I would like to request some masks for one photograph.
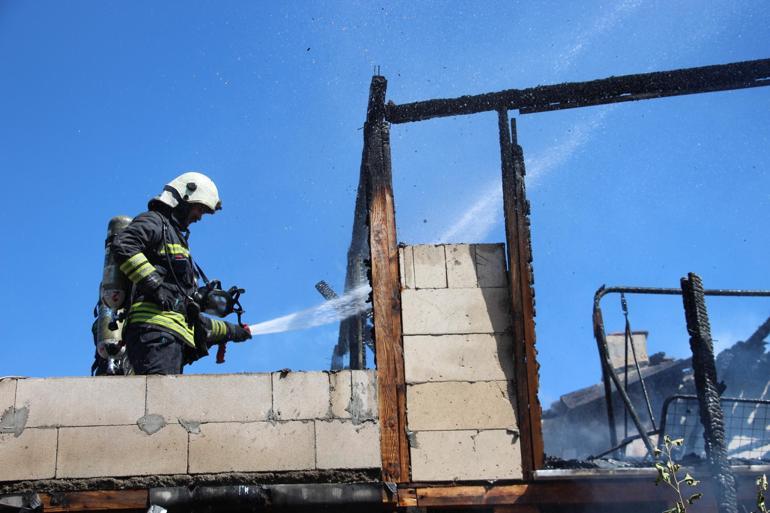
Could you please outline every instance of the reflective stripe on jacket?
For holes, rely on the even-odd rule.
[[[197,278],[190,255],[187,239],[169,210],[161,206],[139,215],[121,232],[112,241],[112,251],[122,271],[134,285],[153,272],[157,272],[162,279],[161,286],[177,300],[172,309],[164,311],[135,287],[131,307],[126,325],[137,324],[150,325],[174,335],[189,345],[194,346],[194,330],[188,326],[185,316],[185,298],[192,295],[197,287]]]
[[[194,347],[194,329],[189,327],[183,314],[173,311],[162,311],[156,304],[149,302],[136,302],[131,305],[127,323],[129,324],[149,324],[165,328],[164,331],[169,331],[177,335],[186,343]]]

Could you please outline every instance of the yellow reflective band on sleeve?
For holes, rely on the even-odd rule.
[[[155,271],[155,267],[150,263],[144,254],[140,252],[134,255],[121,264],[120,269],[133,283],[136,283],[148,275]]]
[[[184,316],[179,312],[161,310],[155,303],[142,302],[132,304],[127,324],[145,324],[156,325],[167,329],[178,335],[188,344],[194,347],[194,330],[188,326]]]
[[[212,339],[215,341],[223,340],[226,336],[227,330],[225,322],[223,321],[212,319]]]
[[[167,253],[173,255],[181,255],[187,257],[190,255],[189,250],[181,244],[166,244],[159,250],[159,254],[165,254]]]
[[[146,262],[129,274],[128,277],[133,283],[137,283],[157,269],[154,266],[148,262]]]

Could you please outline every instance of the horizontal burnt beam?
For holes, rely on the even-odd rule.
[[[585,475],[590,469],[581,469],[574,471],[574,476],[570,476],[571,471],[565,470],[563,474],[549,479],[511,484],[498,483],[470,484],[455,483],[449,484],[405,484],[398,487],[398,506],[403,507],[438,508],[445,507],[463,508],[511,505],[538,506],[558,505],[568,511],[567,505],[579,505],[656,504],[664,505],[671,500],[670,490],[654,486],[655,469],[627,469],[620,469],[620,474],[597,469],[594,476]],[[765,466],[760,466],[761,470],[748,472],[742,469],[737,476],[739,501],[744,505],[755,505],[756,495],[755,476],[762,474]],[[698,490],[704,492],[704,503],[715,507],[713,483],[710,479],[704,479]],[[696,476],[705,474],[704,468],[691,469]],[[630,475],[638,471],[636,475],[622,476],[625,470]]]
[[[766,86],[770,85],[770,58],[726,64],[614,77],[589,81],[540,86],[524,89],[511,89],[497,92],[447,99],[437,99],[396,105],[390,102],[386,107],[386,120],[392,123],[402,123],[418,121],[439,117],[463,115],[502,109],[517,110],[522,114],[690,94]]]

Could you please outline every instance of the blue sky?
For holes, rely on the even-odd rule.
[[[59,376],[88,374],[93,350],[90,329],[100,274],[107,221],[116,214],[137,215],[169,179],[186,170],[205,171],[219,185],[225,209],[192,228],[192,252],[210,276],[245,287],[246,322],[255,323],[313,306],[321,300],[313,285],[322,278],[342,290],[360,160],[368,86],[375,65],[389,79],[388,98],[398,103],[618,75],[770,57],[770,3],[756,1],[428,2],[126,2],[104,1],[28,2],[0,0],[0,159],[6,202],[0,224],[2,269],[0,375]],[[518,134],[527,158],[533,229],[542,401],[546,405],[560,394],[598,381],[599,369],[589,320],[593,293],[601,283],[675,287],[687,271],[699,272],[708,288],[770,288],[768,219],[770,212],[770,88],[762,88],[521,116]],[[393,166],[399,240],[407,243],[503,241],[496,114],[488,113],[392,127]],[[338,328],[328,326],[306,331],[264,336],[228,349],[228,363],[217,366],[212,359],[194,364],[190,372],[233,372],[328,368]],[[650,349],[684,357],[688,351],[679,299],[630,298],[633,327],[650,331]],[[749,335],[770,313],[768,300],[710,301],[714,336],[722,346]],[[623,329],[616,298],[607,299],[607,330]]]

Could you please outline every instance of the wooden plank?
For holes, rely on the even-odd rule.
[[[418,485],[409,490],[416,496],[418,507],[525,506],[543,506],[559,504],[576,504],[590,505],[627,503],[628,504],[670,504],[673,500],[672,491],[664,486],[655,486],[652,476],[614,478],[599,477],[595,478],[549,480],[518,484],[453,486],[449,485]],[[751,506],[756,496],[755,475],[741,476],[738,483],[738,497],[741,504]],[[711,480],[705,477],[696,491],[704,492],[704,499],[696,504],[703,510],[716,510],[715,491]],[[693,511],[701,511],[697,508]]]
[[[514,366],[517,404],[517,420],[520,433],[520,442],[522,458],[522,468],[525,478],[529,478],[535,469],[533,456],[529,398],[529,381],[527,376],[526,355],[526,338],[523,299],[521,291],[527,275],[522,275],[520,263],[525,257],[521,254],[519,212],[516,203],[516,183],[511,138],[508,128],[508,112],[501,109],[498,113],[498,122],[501,156],[503,199],[509,279],[512,314]]]
[[[374,76],[372,82],[365,133],[367,151],[366,160],[370,188],[369,209],[371,271],[377,375],[381,449],[383,480],[387,482],[409,482],[409,450],[406,435],[406,404],[401,319],[400,281],[390,160],[389,133],[384,118],[385,78]]]
[[[407,436],[407,427],[406,386],[401,313],[401,292],[399,258],[397,234],[395,220],[395,207],[392,184],[392,173],[390,135],[389,124],[383,122],[382,135],[384,174],[387,186],[386,191],[386,206],[389,219],[388,240],[388,256],[391,303],[391,337],[394,378],[394,385],[396,389],[398,418],[398,437],[400,476],[397,482],[407,482],[411,481],[410,470],[410,448]]]
[[[662,502],[669,499],[669,491],[662,487],[657,487],[650,481],[631,481],[623,480],[603,481],[591,480],[582,482],[574,481],[542,482],[534,483],[490,486],[418,487],[416,491],[419,507],[470,506],[527,505],[578,504],[606,504],[633,502]]]
[[[524,364],[527,386],[526,391],[528,403],[528,431],[531,438],[530,449],[532,453],[532,470],[542,469],[544,462],[544,444],[542,436],[542,411],[538,396],[539,386],[539,366],[537,361],[535,321],[535,302],[533,261],[531,241],[530,218],[530,205],[526,197],[525,176],[525,166],[522,147],[518,145],[515,119],[511,119],[511,141],[515,198],[515,209],[517,213],[519,254],[518,264],[520,277],[519,282],[523,312],[524,327],[523,350],[525,359]]]
[[[770,85],[770,58],[726,64],[605,78],[586,82],[568,83],[534,87],[525,89],[511,89],[497,92],[446,99],[437,99],[397,105],[387,105],[387,120],[393,123],[413,122],[439,117],[464,115],[497,110],[519,110],[522,114],[554,110],[690,94],[766,86]]]
[[[525,171],[522,149],[517,145],[515,121],[513,119],[510,133],[508,129],[508,113],[502,109],[498,113],[502,168],[503,198],[504,209],[514,337],[514,366],[516,374],[517,413],[521,435],[522,463],[525,478],[533,471],[542,468],[544,457],[541,422],[541,409],[538,397],[538,369],[535,345],[535,318],[529,209],[524,182]]]
[[[398,488],[398,507],[418,507],[417,493],[415,488]]]
[[[148,492],[145,488],[138,490],[109,490],[48,493],[39,494],[45,512],[103,511],[126,511],[135,510],[146,511],[148,504]]]

